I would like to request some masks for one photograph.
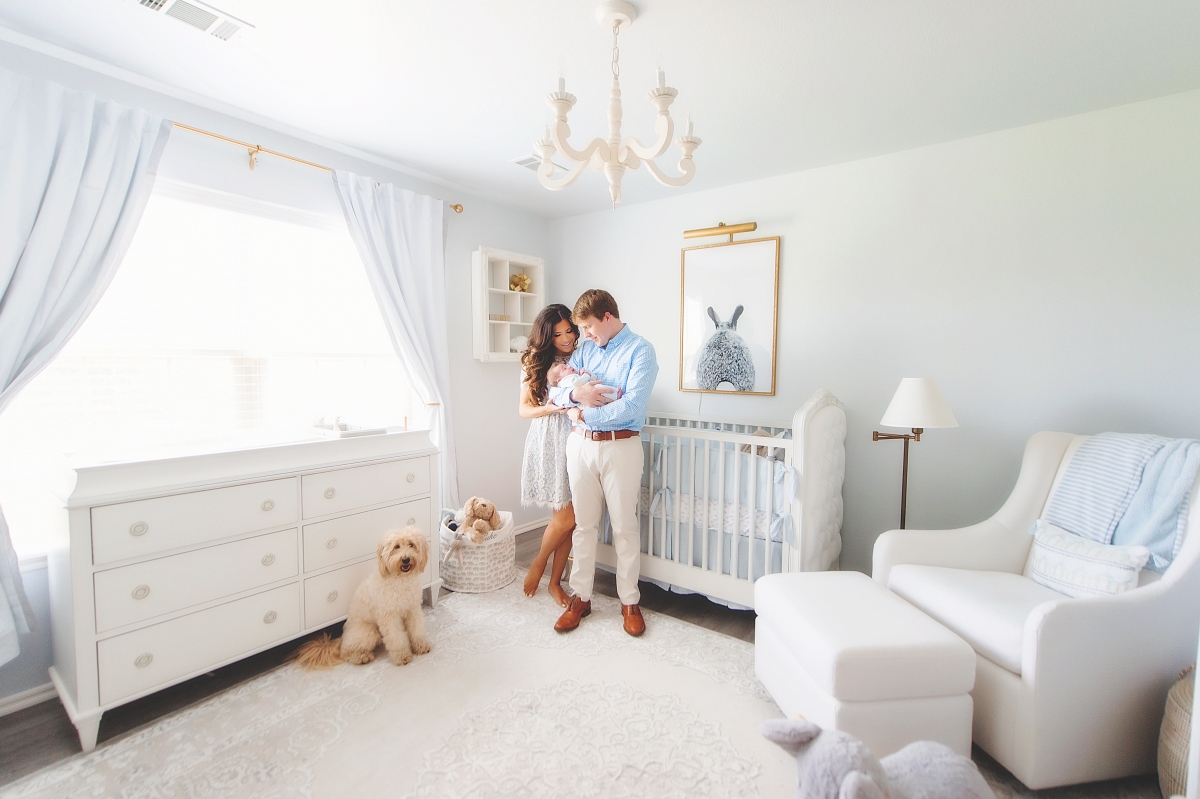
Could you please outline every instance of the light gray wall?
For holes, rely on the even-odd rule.
[[[935,377],[960,423],[959,429],[930,431],[910,452],[909,527],[945,528],[977,522],[996,510],[1013,486],[1025,440],[1037,430],[1150,432],[1200,438],[1200,145],[1200,91],[930,147],[551,222],[551,262],[557,265],[555,299],[570,303],[584,288],[604,287],[617,296],[624,320],[655,343],[661,370],[651,408],[697,412],[701,395],[678,392],[680,250],[684,229],[757,220],[761,236],[782,235],[776,396],[767,398],[703,395],[703,415],[786,420],[816,389],[828,388],[848,406],[843,567],[869,571],[872,546],[879,533],[899,525],[900,442],[873,443],[870,437],[902,376]],[[639,170],[624,180],[649,179]]]
[[[518,372],[517,364],[483,364],[471,358],[470,253],[481,244],[545,257],[548,238],[547,222],[543,218],[473,196],[455,187],[428,182],[388,167],[273,130],[132,83],[5,42],[0,42],[0,66],[24,75],[52,80],[68,87],[88,91],[155,114],[329,166],[366,175],[466,206],[463,214],[449,213],[446,288],[454,427],[462,496],[483,495],[516,513],[518,524],[534,522],[543,514],[519,508],[519,468],[527,422],[517,416]],[[173,133],[160,170],[160,176],[313,211],[342,216],[328,173],[263,155],[253,173],[248,169],[246,152],[238,147],[177,129]],[[13,675],[38,672],[45,683],[49,641],[36,645],[0,671],[0,699],[24,689]],[[33,602],[47,605],[44,569],[40,579],[26,577]],[[41,553],[22,550],[25,557]]]
[[[36,624],[30,633],[19,635],[20,653],[18,657],[0,667],[0,699],[43,686],[49,682],[48,669],[53,664],[46,562],[44,558],[39,557],[22,562],[21,567],[23,583],[34,613]]]

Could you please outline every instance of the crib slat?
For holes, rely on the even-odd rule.
[[[754,581],[755,551],[757,536],[758,490],[759,457],[757,447],[752,447],[750,460],[751,464],[750,497],[748,548],[748,565],[747,578],[751,583]],[[769,527],[766,532],[769,539]]]
[[[702,523],[701,539],[702,543],[702,568],[709,570],[709,549],[707,535],[709,527],[709,502],[710,486],[711,452],[712,444],[706,438],[704,449],[704,484],[703,503],[701,511]]]
[[[767,509],[766,515],[767,523],[767,529],[765,533],[763,575],[771,573],[772,560],[771,555],[774,544],[772,537],[772,529],[775,513],[774,509],[775,503],[775,485],[776,461],[774,457],[774,448],[769,451],[769,456],[766,464],[769,471],[769,478],[767,482],[767,491],[766,495]],[[782,543],[781,548],[787,545]]]
[[[741,509],[740,494],[742,465],[740,447],[734,443],[734,495],[732,501],[732,519],[734,528],[732,537],[731,552],[733,564],[730,573],[733,579],[739,579],[740,567],[740,513]],[[748,532],[753,533],[752,528],[748,528]]]
[[[675,478],[674,483],[675,489],[673,493],[675,504],[674,517],[674,536],[672,552],[672,558],[676,563],[680,561],[679,531],[681,519],[681,498],[682,490],[681,473],[682,449],[682,440],[678,433],[675,437]]]

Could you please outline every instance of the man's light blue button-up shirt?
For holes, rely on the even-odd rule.
[[[606,386],[621,388],[624,392],[620,398],[602,407],[581,409],[588,429],[599,431],[633,430],[640,431],[645,423],[650,397],[658,371],[654,348],[647,340],[636,334],[626,324],[603,348],[588,340],[583,340],[568,363],[578,371],[587,371]],[[550,389],[550,401],[562,408],[579,405],[570,399],[571,388],[564,386]]]

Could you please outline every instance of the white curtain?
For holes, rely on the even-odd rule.
[[[456,463],[451,424],[448,345],[445,305],[445,204],[440,200],[342,171],[333,171],[333,179],[352,239],[359,251],[397,353],[417,393],[428,409],[433,438],[440,450],[442,506],[459,507]]]
[[[29,79],[0,68],[0,412],[25,385],[48,364],[83,323],[108,286],[127,249],[148,200],[157,167],[172,124],[147,114],[45,81]],[[17,632],[28,632],[33,621],[6,523],[0,515],[0,664],[18,655]]]

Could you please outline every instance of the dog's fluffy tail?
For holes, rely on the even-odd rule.
[[[324,633],[320,638],[314,639],[304,644],[289,656],[287,660],[293,660],[306,669],[325,669],[330,668],[342,662],[341,651],[341,638],[334,639],[328,633]]]

